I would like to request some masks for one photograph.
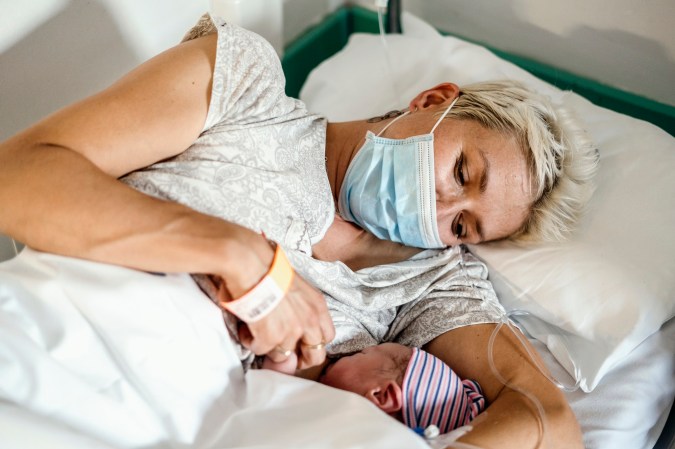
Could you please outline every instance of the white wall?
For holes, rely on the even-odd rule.
[[[208,8],[208,0],[0,0],[0,142],[55,110],[106,87],[132,68],[153,55],[179,42],[184,34]],[[0,261],[15,255],[10,240],[0,234]]]
[[[582,76],[668,104],[675,106],[675,0],[414,0],[402,0],[405,9],[423,18],[438,28],[512,53],[519,54]],[[374,0],[356,0],[358,4],[371,5]]]
[[[209,7],[209,0],[28,0],[20,2],[15,0],[0,0],[0,135],[1,141],[57,109],[104,88],[144,60],[179,42],[183,35]],[[345,0],[283,0],[284,24],[284,42],[288,43],[299,36],[307,27],[318,22],[327,14],[343,4]],[[282,0],[263,0],[271,3]]]
[[[142,61],[180,41],[184,33],[208,7],[208,0],[27,0],[23,3],[12,0],[0,0],[0,94],[0,141],[57,109],[105,87]],[[1,26],[10,19],[23,25],[11,27]]]
[[[291,42],[299,36],[310,26],[319,23],[325,16],[346,2],[343,0],[284,0],[284,39],[285,43]]]

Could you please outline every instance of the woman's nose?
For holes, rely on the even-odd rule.
[[[439,218],[443,216],[451,216],[456,214],[463,210],[467,209],[468,205],[470,202],[466,196],[460,194],[452,195],[445,194],[447,195],[437,196],[436,207],[437,211],[437,215]]]
[[[442,204],[446,207],[452,207],[453,205],[461,203],[467,199],[467,195],[465,190],[460,186],[454,186],[449,186],[442,189],[437,189],[436,194],[436,198],[437,204]]]

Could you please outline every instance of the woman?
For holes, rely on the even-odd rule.
[[[411,245],[433,247],[479,242],[515,236],[540,236],[570,224],[584,200],[594,154],[573,151],[570,138],[562,135],[547,105],[518,86],[500,84],[463,88],[447,83],[423,92],[411,101],[408,114],[376,120],[329,124],[283,94],[283,76],[271,48],[256,36],[230,25],[219,24],[217,33],[190,40],[150,60],[106,90],[54,114],[0,145],[1,206],[0,230],[36,249],[154,272],[183,272],[208,274],[218,288],[219,299],[226,308],[271,278],[270,267],[284,267],[283,253],[267,239],[284,246],[296,267],[312,254],[314,261],[340,261],[352,270],[403,261],[421,252]],[[487,315],[473,326],[454,326],[426,341],[425,349],[455,368],[460,376],[479,381],[491,406],[486,418],[463,440],[484,447],[531,447],[537,440],[538,424],[527,400],[499,382],[487,365],[487,342],[497,315]],[[239,340],[252,351],[282,362],[294,348],[300,353],[298,368],[316,366],[325,359],[325,345],[336,335],[323,295],[300,276],[290,276],[287,269],[269,303],[259,302],[265,314],[255,310],[239,311],[248,325],[240,327]],[[547,417],[546,447],[580,446],[579,429],[563,397],[534,367],[515,338],[504,331],[495,348],[497,367],[517,386],[525,387],[540,400]],[[388,155],[401,144],[420,156],[426,171],[416,176],[413,198],[404,199],[403,191],[360,181],[389,179],[370,170],[368,160],[383,164],[382,147]],[[379,203],[362,202],[386,194],[391,199],[380,213],[370,214]],[[490,104],[512,112],[492,117],[483,113]],[[334,215],[335,202],[343,215],[360,226]]]

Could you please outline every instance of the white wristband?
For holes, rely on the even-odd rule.
[[[221,302],[220,305],[246,323],[250,323],[258,321],[267,315],[274,309],[287,293],[292,282],[294,272],[285,254],[279,245],[277,245],[273,262],[268,272],[259,283],[241,297],[235,300],[227,302]]]

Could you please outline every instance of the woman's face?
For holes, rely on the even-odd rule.
[[[437,217],[440,239],[448,246],[460,243],[474,244],[504,238],[514,234],[523,224],[529,213],[533,198],[530,192],[530,178],[525,157],[515,138],[486,128],[472,120],[444,119],[434,133],[434,147]],[[409,115],[409,120],[400,120],[385,131],[385,137],[399,138],[428,133],[436,119],[432,114],[445,108],[430,109]]]

